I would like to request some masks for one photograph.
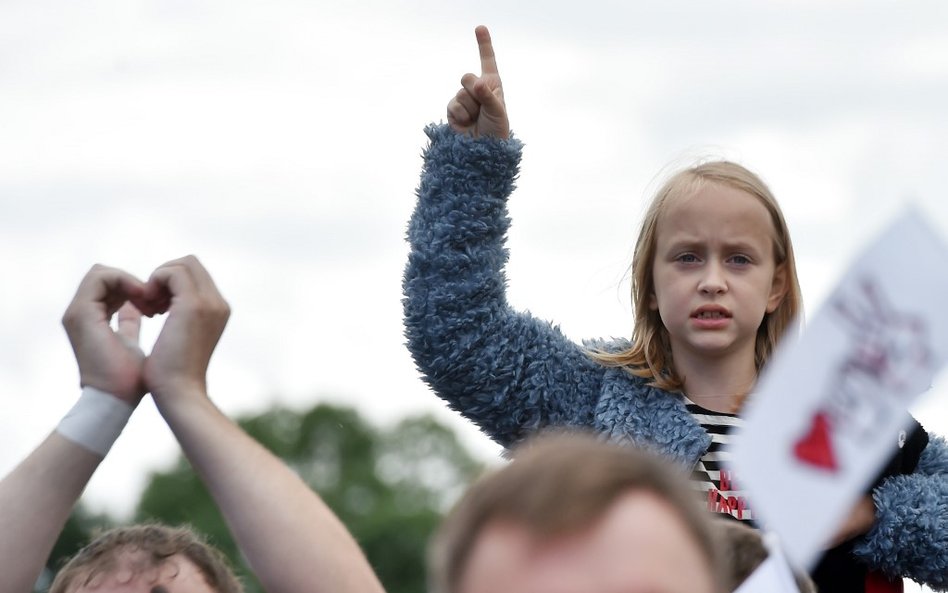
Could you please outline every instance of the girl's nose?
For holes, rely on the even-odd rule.
[[[727,283],[721,267],[713,263],[705,266],[705,272],[700,279],[698,289],[702,294],[720,294],[727,291]]]

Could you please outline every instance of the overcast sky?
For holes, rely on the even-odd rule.
[[[625,275],[641,213],[659,175],[700,155],[735,158],[763,175],[781,202],[793,233],[807,308],[813,313],[847,263],[907,202],[915,202],[943,234],[948,228],[944,183],[948,137],[948,9],[943,1],[696,1],[391,1],[105,0],[81,2],[38,0],[0,3],[0,235],[4,268],[0,315],[0,414],[4,424],[0,468],[4,473],[51,429],[78,394],[77,373],[59,319],[80,278],[95,261],[120,266],[143,277],[165,260],[194,252],[211,271],[235,312],[211,366],[211,394],[228,413],[261,410],[275,402],[301,407],[324,401],[351,403],[381,423],[421,410],[453,418],[419,380],[402,342],[400,281],[406,253],[404,227],[412,210],[426,123],[440,120],[462,73],[479,68],[473,28],[482,23],[491,27],[514,132],[526,142],[521,179],[511,203],[510,300],[559,324],[570,337],[628,336],[632,324]],[[147,400],[89,488],[88,501],[96,508],[127,512],[149,469],[165,465],[177,449]],[[940,384],[916,412],[927,427],[948,434],[948,396]],[[469,427],[465,438],[487,454],[494,450]],[[153,341],[160,321],[146,326],[145,342]]]

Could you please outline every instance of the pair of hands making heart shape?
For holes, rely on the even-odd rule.
[[[195,390],[206,393],[206,372],[211,355],[223,331],[229,316],[229,308],[206,269],[194,256],[186,256],[160,265],[145,282],[119,269],[96,264],[84,277],[62,320],[78,363],[81,384],[108,392],[134,406],[149,392],[158,397]],[[150,354],[146,356],[138,344],[142,315],[151,316],[167,313],[168,317]],[[118,312],[117,330],[111,327],[110,320]]]

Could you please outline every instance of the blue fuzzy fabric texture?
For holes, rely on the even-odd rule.
[[[876,507],[876,523],[869,533],[856,544],[854,553],[869,565],[880,569],[893,576],[906,576],[940,591],[948,590],[948,478],[948,444],[943,437],[932,435],[913,474],[890,477],[872,492]]]
[[[512,310],[506,300],[506,234],[510,225],[506,203],[515,185],[522,148],[518,139],[473,138],[457,134],[445,125],[433,125],[425,129],[430,141],[424,155],[424,168],[417,192],[418,201],[407,232],[411,248],[403,282],[406,343],[422,376],[436,394],[506,448],[544,427],[591,428],[611,440],[633,444],[672,458],[690,469],[710,445],[710,437],[687,411],[680,396],[659,390],[622,370],[603,367],[587,357],[586,346],[617,350],[629,346],[624,340],[588,342],[584,347],[566,338],[558,328],[527,313]],[[948,447],[944,440],[932,437],[915,474],[891,478],[874,492],[878,522],[858,546],[857,554],[871,566],[943,589],[948,585]]]

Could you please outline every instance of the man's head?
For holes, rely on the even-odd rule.
[[[102,593],[242,593],[243,589],[222,554],[189,529],[152,524],[118,528],[108,531],[96,538],[73,557],[57,575],[48,593],[83,593],[88,590]]]
[[[434,593],[551,593],[612,591],[660,593],[712,593],[722,590],[710,525],[684,479],[652,457],[626,447],[604,444],[584,435],[546,436],[519,452],[512,463],[480,480],[468,491],[443,524],[430,549],[431,586]]]
[[[719,531],[721,547],[724,551],[721,561],[726,571],[726,579],[728,583],[728,590],[736,590],[769,556],[769,552],[759,531],[730,518],[726,514],[714,520],[715,527]],[[804,572],[793,570],[793,574],[797,587],[801,593],[816,593],[816,587],[810,576]]]

